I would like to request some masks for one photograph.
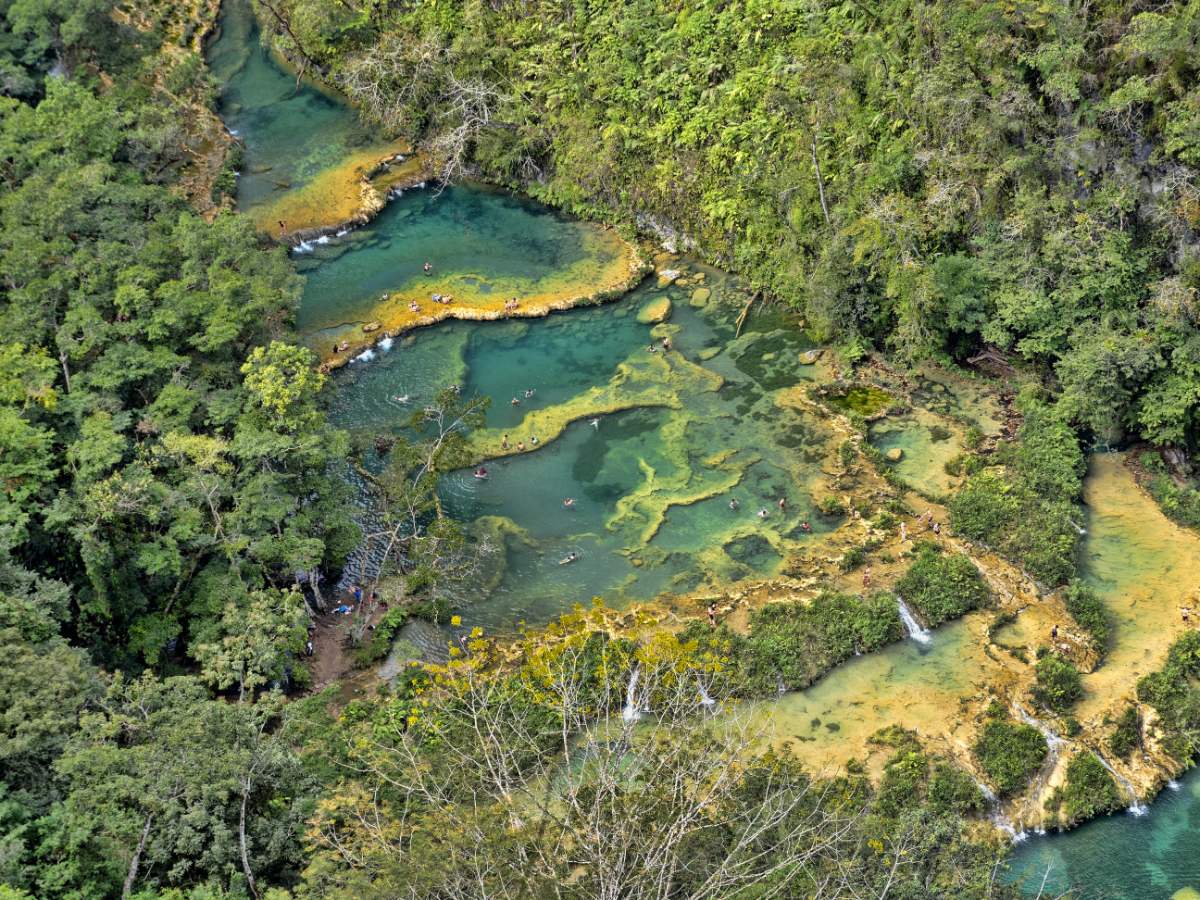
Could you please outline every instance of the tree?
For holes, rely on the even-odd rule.
[[[309,618],[302,598],[297,590],[264,589],[250,592],[247,596],[227,601],[220,620],[197,636],[193,655],[201,665],[201,678],[217,690],[225,690],[236,685],[238,692],[238,701],[242,702],[257,689],[283,677],[291,661],[303,652]]]
[[[43,887],[81,891],[90,896],[131,895],[136,890],[199,885],[214,882],[258,896],[260,879],[280,883],[298,863],[298,833],[314,788],[289,738],[288,712],[277,697],[235,705],[209,699],[199,682],[186,677],[127,679],[118,675],[94,712],[87,714],[56,767],[68,786],[65,802],[43,847]]]

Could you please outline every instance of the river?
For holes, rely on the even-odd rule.
[[[366,434],[401,431],[413,405],[451,384],[491,400],[486,429],[471,438],[491,472],[487,481],[455,473],[441,485],[448,510],[496,548],[465,617],[495,630],[542,621],[596,595],[615,605],[671,593],[713,590],[779,572],[789,557],[818,552],[844,520],[818,513],[840,438],[800,398],[832,375],[825,365],[800,365],[812,343],[784,312],[755,315],[739,336],[733,320],[750,295],[737,279],[689,260],[672,260],[680,278],[648,279],[617,303],[509,321],[453,321],[401,334],[361,353],[334,374],[329,409],[337,425]],[[304,245],[295,258],[307,281],[297,320],[302,339],[324,356],[372,320],[400,324],[408,304],[450,291],[481,310],[507,298],[580,297],[610,282],[626,251],[613,234],[481,185],[406,191],[365,227]],[[245,0],[227,0],[208,59],[222,86],[221,115],[245,144],[237,203],[267,231],[338,210],[364,163],[397,149],[367,132],[336,94],[295,79],[258,45],[258,30]],[[837,669],[812,687],[763,707],[771,729],[816,767],[841,765],[880,726],[902,723],[947,746],[954,742],[956,700],[996,672],[997,661],[984,651],[988,622],[981,613],[936,631],[930,646],[905,641]],[[1158,660],[1174,625],[1173,600],[1196,569],[1195,550],[1135,488],[1117,460],[1094,460],[1088,483],[1088,574],[1118,619],[1110,665],[1088,679],[1089,699],[1117,696]],[[1200,799],[1200,780],[1194,777],[1156,802],[1149,817],[1115,816],[1062,836],[1026,840],[1015,854],[1012,877],[1033,888],[1051,863],[1050,884],[1098,897],[1160,897],[1187,886],[1200,848],[1190,817]],[[930,496],[954,487],[943,466],[958,450],[964,420],[994,433],[999,421],[982,395],[932,379],[920,382],[922,408],[875,425],[870,437],[881,449],[902,449],[899,475]],[[1043,624],[1025,614],[1010,628],[1009,640],[1035,639]],[[669,298],[670,316],[658,325],[638,315]],[[504,436],[528,452],[504,455],[496,450]],[[666,336],[675,346],[670,354],[648,351]]]

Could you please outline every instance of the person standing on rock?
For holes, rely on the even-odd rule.
[[[715,628],[717,624],[716,615],[717,610],[715,601],[710,601],[707,608],[708,620],[711,628]]]

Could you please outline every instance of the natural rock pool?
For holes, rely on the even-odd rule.
[[[365,351],[364,324],[380,322],[379,334],[423,323],[430,293],[453,294],[465,316],[487,317],[512,296],[533,316],[627,283],[634,265],[629,246],[614,234],[488,188],[462,185],[405,192],[365,228],[302,245],[296,265],[308,278],[297,323],[304,340],[328,359],[345,340],[355,360],[334,373],[329,406],[338,425],[370,434],[400,430],[414,404],[451,384],[492,400],[485,429],[472,436],[472,448],[492,473],[486,481],[455,473],[441,487],[449,511],[496,547],[464,618],[497,630],[540,622],[598,594],[613,606],[670,593],[714,592],[781,572],[789,556],[820,554],[845,520],[818,513],[844,437],[807,399],[807,388],[832,380],[830,368],[806,355],[813,345],[785,313],[758,313],[738,335],[735,320],[749,296],[736,279],[692,262],[672,260],[682,278],[649,279],[615,303],[506,321],[451,321],[402,333]],[[284,219],[290,231],[350,217],[363,170],[398,146],[375,139],[336,95],[295,79],[261,48],[248,2],[227,0],[209,60],[222,85],[222,116],[245,144],[238,205],[271,234]],[[1017,661],[989,641],[987,613],[936,630],[929,645],[905,641],[837,668],[810,688],[758,707],[767,730],[816,767],[835,767],[860,754],[867,736],[890,723],[915,728],[935,747],[962,756],[973,732],[972,707],[992,687],[1014,683]],[[1176,611],[1200,568],[1200,539],[1174,527],[1136,487],[1117,456],[1094,457],[1086,488],[1086,574],[1117,620],[1107,665],[1086,678],[1080,720],[1100,720],[1159,659],[1180,625]],[[1085,897],[1160,897],[1194,885],[1199,782],[1192,776],[1159,800],[1148,817],[1117,815],[1062,836],[1027,839],[1015,853],[1013,876],[1034,894],[1049,863],[1048,887],[1080,889]],[[1000,425],[982,390],[924,378],[913,393],[916,408],[872,424],[868,438],[879,450],[902,450],[894,465],[899,478],[928,496],[944,495],[956,483],[944,466],[963,448],[966,419],[993,435]],[[1049,625],[1037,603],[993,637],[1005,647],[1036,645]],[[538,438],[536,451],[505,454],[499,447],[507,434],[510,445]],[[662,323],[640,313],[666,299],[671,311]],[[674,350],[649,353],[666,336]]]

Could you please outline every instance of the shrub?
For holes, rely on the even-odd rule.
[[[933,627],[984,605],[989,601],[990,593],[978,570],[970,559],[962,554],[943,554],[935,544],[921,544],[917,549],[915,561],[897,585],[897,591],[911,605],[918,609],[929,626]]]
[[[1085,459],[1074,431],[1053,413],[1052,408],[1038,403],[1027,403],[1022,405],[1025,418],[1019,433],[1019,443],[1015,458],[1015,467],[1020,480],[1031,490],[1043,498],[1073,500],[1079,497],[1086,468]]]
[[[834,666],[858,652],[870,652],[901,638],[902,630],[894,598],[885,592],[866,599],[845,594],[824,592],[807,604],[802,602],[771,604],[752,613],[750,634],[740,646],[734,659],[740,671],[740,682],[749,693],[759,695],[775,694],[779,680],[787,690],[806,687]]]
[[[1142,678],[1137,684],[1137,698],[1152,706],[1160,716],[1160,726],[1164,732],[1162,744],[1170,756],[1189,763],[1195,755],[1197,748],[1195,735],[1200,731],[1200,691],[1193,682],[1200,670],[1200,632],[1187,632],[1172,644],[1163,668]]]
[[[1073,581],[1066,590],[1065,599],[1066,608],[1078,625],[1086,631],[1091,639],[1092,645],[1103,657],[1111,634],[1111,620],[1107,609],[1092,589],[1079,581]]]
[[[973,753],[999,796],[1006,796],[1024,788],[1042,764],[1048,752],[1048,746],[1044,737],[1036,728],[1006,719],[994,719],[986,724],[973,749]]]
[[[843,572],[850,572],[860,567],[867,560],[867,553],[866,548],[859,546],[848,549],[839,562],[839,569]]]
[[[1064,713],[1083,696],[1082,682],[1078,671],[1068,659],[1056,653],[1048,653],[1039,660],[1035,667],[1036,679],[1033,695],[1036,701],[1044,707],[1058,713]]]
[[[934,763],[927,790],[927,800],[937,810],[944,813],[951,812],[959,814],[984,810],[987,801],[979,788],[968,773],[946,760],[939,760]]]
[[[1127,759],[1133,749],[1139,745],[1141,736],[1140,727],[1140,719],[1136,705],[1129,704],[1118,718],[1116,722],[1116,727],[1108,742],[1109,748],[1118,758]]]
[[[1060,809],[1065,823],[1069,825],[1122,808],[1124,802],[1113,778],[1094,754],[1086,752],[1075,756],[1068,764],[1065,785],[1053,795],[1048,805],[1054,804]]]

